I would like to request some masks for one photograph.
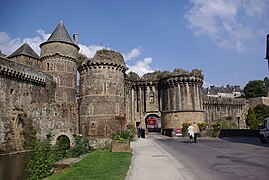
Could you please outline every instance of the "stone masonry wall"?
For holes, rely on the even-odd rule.
[[[214,121],[219,120],[223,118],[229,118],[236,123],[237,123],[237,118],[239,115],[240,119],[240,128],[245,128],[246,126],[244,119],[246,114],[249,107],[248,101],[244,98],[229,98],[209,97],[203,97],[203,104],[205,116],[205,123],[206,121],[209,125]]]
[[[98,51],[94,58],[95,62],[92,60],[86,64],[80,69],[81,75],[80,83],[81,83],[80,95],[81,99],[80,110],[81,131],[83,136],[89,139],[106,138],[111,136],[113,132],[120,129],[119,125],[115,117],[120,115],[123,116],[125,115],[124,86],[124,76],[125,64],[115,64],[121,61],[114,60],[113,58],[118,57],[122,58],[122,62],[124,63],[122,56],[119,56],[117,52],[105,50],[100,50],[102,51]],[[113,59],[107,63],[103,61],[111,58]],[[101,55],[102,55],[101,61],[98,61]]]
[[[72,143],[72,135],[77,133],[77,105],[73,103],[55,103],[54,100],[55,95],[54,92],[55,85],[53,82],[53,77],[45,74],[37,70],[14,62],[4,58],[0,59],[0,152],[8,152],[22,150],[24,149],[24,141],[28,139],[28,140],[35,136],[44,138],[50,131],[55,139],[60,135],[65,135],[69,137]]]
[[[23,55],[19,55],[21,56],[12,57],[10,60],[14,61],[18,63],[23,64],[30,67],[41,70],[41,63],[40,59],[31,58],[31,57]]]

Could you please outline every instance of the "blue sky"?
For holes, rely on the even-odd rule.
[[[1,0],[0,48],[3,54],[9,55],[25,42],[29,43],[32,48],[39,54],[39,43],[46,41],[58,24],[62,20],[70,35],[78,32],[80,51],[91,58],[98,49],[107,48],[121,52],[124,56],[129,69],[141,75],[157,70],[167,70],[172,71],[176,68],[181,68],[190,71],[196,68],[202,70],[205,77],[204,86],[213,85],[219,86],[224,85],[239,85],[243,88],[250,80],[262,79],[269,74],[265,58],[265,52],[266,36],[269,32],[269,0],[263,0],[145,0],[70,0],[48,0],[44,1],[30,0],[25,1]]]

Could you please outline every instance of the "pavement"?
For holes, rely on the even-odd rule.
[[[198,180],[191,172],[182,165],[182,163],[177,160],[167,151],[155,142],[149,137],[147,138],[139,138],[135,141],[131,142],[131,147],[133,150],[133,156],[132,163],[129,170],[125,180],[153,180],[151,179],[158,180]],[[161,135],[159,136],[155,136],[155,138],[169,138]]]

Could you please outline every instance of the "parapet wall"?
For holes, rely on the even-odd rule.
[[[45,85],[47,81],[52,81],[52,77],[36,69],[14,62],[2,57],[0,57],[0,74],[4,74],[5,75],[14,77],[14,78],[22,80],[31,82],[36,84]]]

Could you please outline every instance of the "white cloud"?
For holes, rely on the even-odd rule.
[[[143,75],[150,72],[155,72],[153,71],[155,70],[151,69],[150,64],[152,63],[152,59],[151,57],[147,57],[143,59],[144,60],[139,61],[133,66],[127,65],[129,69],[128,69],[127,73],[131,71],[136,73],[140,76],[144,76]]]
[[[125,60],[125,61],[130,60],[137,57],[141,54],[141,49],[139,48],[135,48],[131,50],[132,51],[128,53],[127,56],[123,55]]]
[[[9,55],[13,53],[16,50],[24,43],[28,43],[33,49],[37,54],[40,54],[40,50],[39,46],[41,43],[46,41],[50,35],[51,34],[47,34],[42,30],[37,30],[38,35],[35,37],[31,37],[33,38],[28,37],[23,39],[19,38],[12,39],[7,32],[0,32],[0,48],[3,54]]]
[[[193,31],[196,36],[202,36],[207,37],[216,45],[221,48],[226,48],[236,50],[239,52],[243,52],[250,49],[255,47],[250,47],[251,42],[255,43],[257,35],[260,35],[260,32],[265,30],[258,28],[255,23],[259,20],[263,20],[263,17],[266,16],[266,11],[268,12],[269,8],[269,4],[268,0],[205,0],[190,0],[191,8],[187,12],[184,17],[189,23],[189,28]]]
[[[34,49],[37,54],[40,54],[40,50],[39,45],[44,42],[49,38],[50,34],[45,33],[44,31],[40,29],[41,30],[37,30],[38,35],[35,37],[28,37],[23,39],[19,38],[12,39],[7,32],[0,32],[0,48],[3,54],[6,54],[7,56],[11,54],[20,47],[23,43],[27,43]],[[137,73],[141,76],[145,74],[146,73],[155,71],[149,66],[152,62],[152,58],[151,57],[147,57],[140,61],[137,61],[135,65],[133,66],[126,64],[129,69],[128,71],[132,71]],[[93,45],[86,46],[88,45],[79,44],[80,50],[79,52],[86,55],[88,58],[92,58],[95,54],[97,50],[106,49],[112,49],[103,46]],[[129,53],[128,52],[126,57],[123,53],[125,60],[130,60],[137,57],[141,54],[141,49],[139,48],[134,48]]]
[[[203,85],[204,89],[205,88],[215,85],[211,83],[204,80]]]
[[[79,52],[86,55],[88,58],[92,58],[95,54],[97,50],[105,49],[109,49],[111,48],[107,48],[103,46],[93,45],[88,46],[80,44],[78,46],[80,47],[80,51]]]

